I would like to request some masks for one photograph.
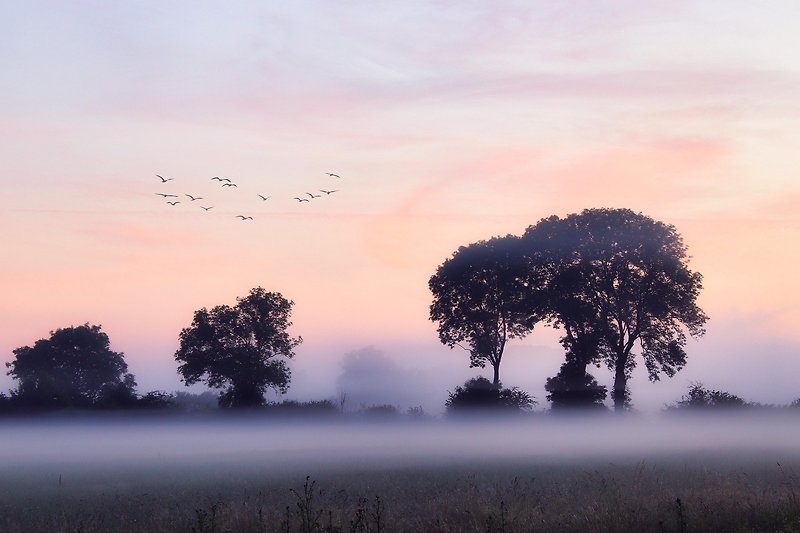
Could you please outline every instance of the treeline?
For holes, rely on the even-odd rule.
[[[673,376],[687,364],[686,338],[703,336],[708,317],[697,304],[703,276],[689,269],[687,249],[676,228],[627,209],[587,209],[580,213],[542,219],[519,235],[506,235],[460,247],[438,267],[428,283],[433,297],[429,315],[443,344],[467,350],[470,367],[492,367],[492,380],[478,376],[451,390],[445,406],[448,413],[480,410],[515,413],[531,412],[537,403],[525,390],[503,388],[499,373],[507,344],[529,334],[540,324],[559,328],[565,360],[556,374],[546,379],[547,398],[554,410],[587,409],[604,410],[608,391],[586,369],[606,366],[614,376],[611,398],[617,412],[632,406],[627,382],[641,359],[651,381]],[[285,394],[291,382],[290,362],[303,338],[288,335],[293,301],[257,286],[234,304],[196,310],[191,324],[179,333],[180,346],[174,355],[181,380],[187,385],[203,383],[215,391],[219,408],[270,408],[276,410],[336,411],[336,402],[303,405],[267,403],[264,396],[269,389]],[[5,366],[17,385],[8,395],[0,394],[0,410],[91,409],[162,409],[178,406],[180,397],[158,390],[139,395],[122,353],[111,351],[108,337],[97,324],[55,329],[48,338],[14,350],[14,359]],[[673,409],[752,405],[736,396],[697,385],[673,405]],[[375,406],[374,412],[392,412],[392,406]]]

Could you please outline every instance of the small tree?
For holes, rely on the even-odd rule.
[[[263,405],[265,392],[269,387],[284,393],[288,388],[291,375],[286,361],[294,356],[293,349],[303,341],[301,337],[291,338],[286,331],[292,325],[289,319],[293,303],[280,294],[258,287],[251,290],[247,297],[237,298],[236,306],[219,305],[210,311],[205,308],[196,311],[191,326],[182,330],[180,334],[180,346],[174,357],[180,364],[178,370],[187,386],[204,380],[210,387],[223,390],[219,400],[221,407],[242,407]]]
[[[506,236],[476,243],[460,248],[438,268],[436,273],[429,279],[429,287],[433,295],[433,302],[430,308],[430,320],[437,322],[440,341],[451,348],[458,345],[470,352],[470,367],[484,367],[488,362],[493,370],[493,385],[498,386],[500,382],[499,371],[506,344],[510,339],[524,336],[531,331],[536,320],[536,308],[531,304],[536,299],[530,297],[534,290],[526,290],[531,274],[519,253],[518,237]]]
[[[16,359],[6,364],[10,376],[19,381],[18,386],[11,392],[15,402],[22,407],[46,408],[61,407],[92,407],[112,403],[118,398],[135,399],[134,388],[136,384],[133,376],[129,374],[122,353],[109,350],[109,337],[101,330],[101,326],[85,324],[55,330],[48,339],[40,339],[32,346],[25,346],[13,350]]]

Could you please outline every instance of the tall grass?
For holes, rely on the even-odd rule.
[[[0,482],[0,532],[88,532],[113,531],[156,532],[268,532],[305,533],[422,531],[443,532],[468,531],[502,533],[529,531],[596,532],[800,531],[800,510],[797,461],[766,462],[755,459],[685,458],[633,463],[495,463],[484,465],[415,466],[321,471],[315,477],[237,468],[121,470],[6,475]]]

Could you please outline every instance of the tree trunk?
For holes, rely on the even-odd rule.
[[[620,413],[624,411],[626,407],[626,396],[627,376],[625,372],[625,361],[618,361],[616,367],[613,393],[614,411]]]
[[[494,374],[493,379],[493,385],[497,388],[499,388],[500,381],[499,378],[499,362],[497,363],[492,365],[493,367]]]

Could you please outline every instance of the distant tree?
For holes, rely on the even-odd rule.
[[[183,381],[187,386],[204,380],[210,387],[223,390],[219,402],[222,407],[242,407],[264,405],[264,392],[270,387],[284,393],[288,388],[291,373],[285,361],[293,357],[293,349],[302,342],[302,337],[291,338],[286,330],[292,325],[289,319],[293,303],[276,292],[268,292],[260,286],[251,290],[247,297],[237,298],[236,306],[219,305],[209,311],[205,308],[196,311],[191,326],[182,330],[180,334],[180,346],[175,355]]]
[[[536,264],[549,263],[548,302],[549,320],[566,331],[562,343],[575,363],[584,367],[590,362],[602,361],[615,373],[613,396],[615,409],[621,410],[628,404],[627,382],[636,363],[633,350],[638,345],[650,379],[656,382],[662,373],[671,377],[686,364],[686,331],[693,336],[703,336],[707,316],[697,305],[697,297],[702,287],[702,276],[687,267],[687,249],[675,228],[628,209],[588,209],[561,219],[555,216],[545,219],[527,229],[522,239]]]
[[[702,383],[698,382],[690,385],[688,392],[675,404],[668,409],[697,409],[754,407],[758,405],[751,403],[736,395],[723,391],[708,389]]]
[[[497,411],[522,412],[531,411],[536,402],[528,393],[516,387],[508,389],[503,388],[501,384],[496,385],[485,377],[479,376],[466,381],[463,386],[457,386],[448,396],[445,406],[448,413],[452,414],[464,412]]]
[[[549,393],[546,398],[551,402],[553,410],[591,408],[604,408],[604,403],[607,393],[606,387],[599,385],[592,375],[586,372],[585,367],[569,360],[562,365],[559,373],[554,377],[548,378],[545,385],[545,390]]]
[[[219,408],[219,396],[211,391],[205,391],[201,393],[192,393],[184,391],[176,391],[172,396],[172,404],[178,409],[184,411],[203,411],[213,409]]]
[[[109,337],[101,330],[101,326],[85,324],[81,326],[72,326],[51,332],[50,338],[37,340],[33,346],[25,346],[13,350],[16,359],[6,364],[9,369],[8,374],[20,383],[12,392],[12,397],[20,407],[46,408],[63,407],[93,407],[113,403],[114,399],[135,397],[134,388],[136,384],[132,375],[128,373],[122,353],[109,350]]]
[[[470,352],[470,367],[484,367],[488,362],[493,370],[493,385],[498,386],[500,382],[499,370],[506,344],[511,339],[524,336],[531,331],[536,321],[537,311],[534,297],[536,284],[529,285],[535,289],[526,290],[526,284],[530,284],[531,270],[519,254],[518,237],[508,235],[479,242],[460,248],[438,268],[436,273],[429,279],[429,287],[433,295],[433,302],[430,307],[430,320],[438,323],[438,332],[441,342],[451,348],[458,345]]]

